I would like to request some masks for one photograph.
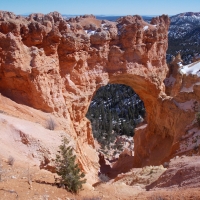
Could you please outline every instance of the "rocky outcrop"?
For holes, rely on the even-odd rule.
[[[109,83],[116,83],[125,84],[131,86],[144,102],[147,113],[146,120],[147,124],[138,130],[135,135],[135,147],[134,166],[140,166],[150,164],[160,164],[171,155],[174,146],[179,140],[185,129],[185,121],[181,121],[186,114],[182,112],[179,114],[180,109],[170,96],[165,95],[165,86],[163,82],[168,71],[165,59],[167,47],[167,36],[169,24],[169,18],[165,15],[154,18],[150,24],[144,22],[140,16],[129,16],[123,17],[114,22],[96,20],[94,16],[85,16],[67,20],[63,19],[59,13],[55,12],[46,15],[40,14],[33,14],[26,18],[16,16],[12,13],[4,12],[0,12],[0,92],[5,96],[10,98],[18,103],[27,105],[39,110],[52,113],[56,116],[65,118],[67,124],[71,124],[71,133],[76,141],[76,150],[79,154],[79,164],[88,173],[92,173],[95,166],[97,156],[94,149],[94,143],[90,123],[85,116],[92,98],[98,88]]]
[[[156,180],[152,183],[147,186],[146,187],[147,190],[158,188],[173,188],[177,187],[192,188],[196,187],[195,188],[199,187],[199,179],[200,175],[199,164],[199,157],[197,156],[189,157],[185,156],[179,157],[178,156],[171,160],[171,161],[167,170]]]
[[[167,95],[171,96],[171,102],[173,102],[179,110],[175,115],[179,118],[174,117],[175,123],[173,125],[176,131],[175,138],[176,142],[172,150],[173,154],[177,155],[184,154],[190,155],[198,153],[198,149],[200,144],[200,139],[199,141],[200,136],[199,125],[197,122],[197,118],[196,116],[199,111],[199,102],[200,98],[199,94],[200,86],[200,64],[198,60],[191,64],[183,66],[181,58],[178,54],[169,65],[169,73],[164,81],[166,86],[166,91]]]

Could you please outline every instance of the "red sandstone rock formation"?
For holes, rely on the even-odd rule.
[[[125,84],[131,86],[144,102],[147,113],[146,119],[147,123],[143,128],[139,128],[135,135],[135,149],[134,166],[140,166],[150,164],[160,164],[173,153],[174,146],[179,140],[185,129],[186,125],[182,119],[187,114],[183,113],[179,114],[180,108],[173,102],[172,97],[165,95],[165,86],[163,82],[168,71],[165,57],[168,43],[167,38],[169,23],[169,18],[164,15],[153,19],[150,24],[144,22],[140,16],[131,16],[123,17],[114,22],[96,20],[94,16],[85,16],[67,20],[63,19],[59,13],[55,12],[46,15],[40,14],[33,14],[26,18],[21,17],[8,12],[0,12],[0,93],[21,104],[24,104],[39,110],[52,113],[56,116],[62,117],[66,119],[66,123],[72,124],[71,133],[76,141],[80,164],[88,174],[93,168],[97,169],[96,160],[93,161],[90,155],[95,155],[94,144],[90,123],[85,116],[91,100],[96,90],[100,87],[109,83],[116,83]],[[195,116],[192,112],[190,116]]]

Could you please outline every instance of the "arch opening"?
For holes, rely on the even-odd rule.
[[[134,130],[136,126],[144,121],[146,110],[143,102],[140,98],[131,87],[123,84],[108,84],[99,88],[96,92],[90,104],[86,117],[90,120],[92,127],[93,136],[97,142],[97,147],[99,154],[100,169],[101,173],[105,173],[110,169],[105,170],[105,163],[101,160],[104,159],[108,160],[111,162],[116,162],[118,159],[120,154],[128,154],[129,156],[133,156],[134,143],[133,138],[134,134]]]

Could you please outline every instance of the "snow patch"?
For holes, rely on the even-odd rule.
[[[94,35],[96,32],[97,31],[89,30],[85,30],[86,34],[88,34],[90,37],[90,35]]]
[[[149,27],[148,26],[144,26],[143,29],[144,31],[148,30]]]
[[[176,80],[171,74],[170,77],[165,79],[164,82],[167,87],[172,86],[173,86]]]
[[[101,24],[101,26],[104,30],[108,30],[107,24],[103,23],[105,24]]]
[[[192,99],[189,101],[187,101],[183,103],[180,103],[174,100],[175,105],[179,107],[179,109],[186,111],[194,111],[195,107],[195,102],[197,101]]]
[[[198,128],[194,128],[190,130],[189,130],[187,134],[183,136],[182,135],[183,142],[180,143],[180,151],[176,152],[179,153],[180,153],[188,151],[193,149],[198,148],[198,147],[200,144],[200,130]]]
[[[183,64],[180,62],[179,62],[176,64],[180,67],[183,67]]]
[[[200,62],[196,62],[198,63],[194,63],[187,65],[183,66],[180,70],[181,73],[183,74],[190,75],[188,74],[197,75],[199,78],[200,76]]]
[[[193,92],[193,88],[194,84],[192,86],[188,88],[184,87],[182,87],[180,92],[185,92],[190,93],[188,92]]]
[[[184,87],[182,87],[180,92],[193,92],[193,87],[196,85],[200,85],[200,82],[198,82],[192,85],[192,86],[188,88]]]

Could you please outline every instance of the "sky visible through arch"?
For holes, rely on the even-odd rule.
[[[13,12],[17,14],[43,13],[46,14],[53,11],[57,11],[62,14],[81,15],[85,14],[104,15],[133,15],[137,14],[142,15],[159,15],[164,14],[173,15],[184,12],[200,12],[200,0],[140,0],[0,0],[0,10],[9,11]]]

